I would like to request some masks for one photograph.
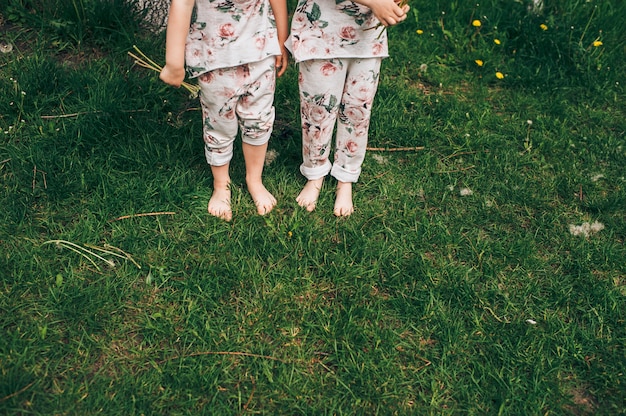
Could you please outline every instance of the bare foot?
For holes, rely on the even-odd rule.
[[[354,212],[354,208],[352,198],[352,183],[348,182],[338,182],[337,184],[335,205],[334,206],[334,214],[339,217],[348,217]]]
[[[230,202],[231,192],[229,186],[224,187],[216,187],[213,192],[208,204],[208,212],[212,215],[229,222],[232,218],[232,212]]]
[[[318,198],[323,184],[324,178],[323,178],[308,181],[296,199],[299,205],[304,208],[311,213],[315,209]]]
[[[248,182],[247,187],[257,208],[258,214],[263,215],[267,214],[273,209],[277,202],[275,198],[265,187],[262,182]]]

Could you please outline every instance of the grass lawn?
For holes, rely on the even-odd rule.
[[[128,53],[136,45],[158,63],[164,60],[164,34],[150,32],[123,0],[24,1],[0,0],[0,381],[0,414],[141,414],[403,414],[610,415],[624,413],[626,353],[626,40],[623,35],[626,7],[622,0],[532,1],[415,2],[407,21],[389,30],[391,58],[385,59],[371,122],[370,145],[360,180],[354,187],[355,213],[347,219],[333,216],[334,181],[326,180],[316,211],[306,213],[294,200],[306,180],[299,173],[301,140],[296,66],[279,79],[275,102],[277,118],[269,149],[277,156],[264,170],[265,185],[280,201],[272,213],[259,217],[247,191],[240,144],[232,163],[234,220],[226,223],[207,214],[213,179],[204,158],[199,101],[158,81],[157,73],[136,65]]]

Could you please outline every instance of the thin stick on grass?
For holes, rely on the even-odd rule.
[[[77,117],[81,115],[94,114],[100,113],[103,111],[99,110],[93,110],[95,111],[90,111],[71,113],[72,114],[51,115],[43,115],[39,117],[42,119],[53,119],[68,118]]]
[[[132,256],[119,248],[114,246],[108,245],[110,244],[105,244],[104,247],[107,248],[119,251],[121,253],[125,256],[125,258],[132,262],[137,268],[141,269],[141,265],[138,264],[132,257]]]
[[[279,358],[251,353],[243,352],[221,351],[205,351],[201,352],[192,353],[187,355],[181,355],[173,357],[168,358],[157,362],[159,365],[167,362],[179,359],[199,356],[212,355],[238,356],[240,356],[265,359],[285,363],[285,361]]]
[[[411,151],[418,151],[423,150],[426,148],[423,146],[417,146],[415,147],[400,147],[394,148],[372,147],[368,147],[365,149],[369,151],[390,152]]]
[[[33,381],[21,389],[13,393],[2,398],[0,398],[0,403],[5,401],[22,393],[35,384],[36,381]]]
[[[42,175],[44,185],[44,189],[47,189],[46,172],[37,169],[36,165],[35,164],[33,171],[32,189],[34,192],[36,185],[36,176],[37,172],[41,173]]]
[[[106,249],[93,245],[85,244],[85,246],[90,248],[119,258],[126,259],[132,262],[137,268],[141,269],[141,267],[129,254],[118,248],[107,244],[105,244]],[[115,249],[116,250],[122,253],[122,254],[107,250],[106,248]]]
[[[152,216],[169,215],[175,215],[176,213],[177,212],[163,211],[161,212],[155,212],[145,213],[131,214],[118,217],[110,221],[116,221],[138,217]]]
[[[67,248],[79,254],[85,258],[89,261],[100,271],[101,269],[97,264],[90,256],[92,256],[102,261],[111,267],[115,267],[115,263],[111,260],[103,257],[77,244],[64,240],[50,240],[43,243],[44,244],[56,244],[62,247]]]
[[[470,165],[470,166],[462,168],[452,170],[444,171],[437,171],[434,173],[441,174],[446,174],[458,172],[461,172],[475,168],[475,165]]]
[[[68,114],[52,115],[43,115],[39,117],[45,120],[58,119],[78,117],[78,116],[92,114],[98,114],[103,112],[100,110],[96,110],[92,111],[88,111],[72,113]],[[135,110],[121,110],[121,112],[126,113],[148,112],[151,110],[145,109],[137,109]]]
[[[256,389],[256,385],[253,376],[250,376],[252,383],[252,391],[247,402],[246,403],[243,407],[243,410],[241,414],[243,415],[243,413],[247,411],[248,407],[250,404],[254,395]]]

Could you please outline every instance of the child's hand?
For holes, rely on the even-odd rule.
[[[283,75],[287,69],[289,62],[289,54],[287,50],[284,46],[285,45],[281,45],[281,50],[282,54],[276,56],[276,62],[275,64],[277,73],[277,77],[279,77]]]
[[[400,7],[395,0],[355,0],[359,3],[371,9],[374,14],[383,26],[387,26],[394,25],[401,22],[406,19],[406,14],[410,8],[407,4],[402,7]]]
[[[160,79],[164,82],[175,87],[180,87],[184,80],[185,74],[184,67],[177,68],[173,68],[173,67],[166,64],[163,68],[160,73]]]

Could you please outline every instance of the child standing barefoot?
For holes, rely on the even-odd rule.
[[[337,181],[336,198],[333,212],[337,216],[349,216],[354,210],[352,198],[352,184],[358,180],[366,151],[371,107],[377,88],[382,58],[388,56],[386,31],[383,26],[393,25],[405,20],[409,5],[401,7],[393,0],[299,0],[292,22],[290,37],[287,41],[287,47],[299,64],[299,82],[301,109],[303,162],[299,169],[308,181],[296,199],[299,205],[310,211],[314,211],[325,176],[330,173]],[[329,159],[331,139],[336,124],[336,135],[333,164]]]
[[[287,68],[288,56],[284,43],[288,35],[288,22],[286,0],[172,0],[168,18],[166,42],[166,63],[159,76],[165,83],[179,87],[185,78],[185,66],[191,77],[197,77],[201,89],[200,98],[202,109],[205,156],[213,174],[214,190],[207,207],[210,214],[228,221],[232,219],[229,166],[233,153],[233,143],[240,129],[246,170],[246,184],[259,213],[263,215],[271,211],[276,203],[276,198],[263,186],[262,177],[265,156],[274,121],[274,109],[273,104],[276,75],[281,76]]]

